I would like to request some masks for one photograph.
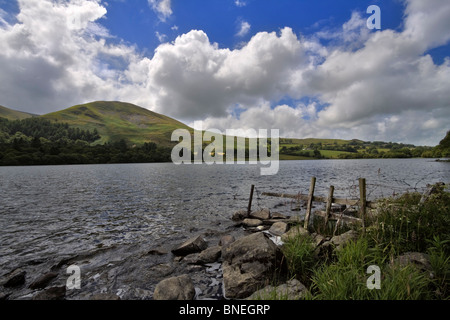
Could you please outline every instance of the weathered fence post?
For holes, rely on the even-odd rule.
[[[250,215],[251,211],[252,200],[254,191],[254,185],[251,185],[251,190],[249,199],[248,210],[248,215]]]
[[[330,186],[329,192],[327,200],[326,209],[325,224],[325,228],[327,227],[330,214],[333,200],[334,188],[334,186]]]
[[[359,182],[360,200],[360,216],[362,224],[362,230],[364,234],[365,232],[365,225],[366,207],[367,203],[366,196],[366,179],[364,178],[359,178]]]
[[[307,203],[307,211],[305,216],[304,227],[306,229],[308,229],[309,222],[312,206],[312,201],[313,201],[315,185],[316,181],[316,177],[312,177],[311,180],[308,198]]]

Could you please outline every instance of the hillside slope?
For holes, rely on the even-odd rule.
[[[29,118],[35,116],[35,115],[28,113],[20,111],[10,109],[0,105],[0,116],[9,120],[19,120]]]
[[[117,141],[123,139],[130,143],[141,144],[145,142],[154,142],[160,145],[169,145],[172,132],[176,129],[186,129],[192,132],[192,129],[186,125],[169,117],[153,112],[149,110],[129,103],[119,102],[98,101],[86,104],[78,105],[56,112],[40,116],[53,121],[65,122],[72,126],[87,130],[97,129],[102,138],[97,142],[102,144],[109,141]]]

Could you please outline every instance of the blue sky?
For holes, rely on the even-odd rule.
[[[435,146],[450,128],[450,24],[450,2],[446,0],[321,0],[317,1],[259,0],[0,0],[0,41],[3,47],[0,53],[0,105],[39,114],[60,110],[77,104],[98,100],[117,100],[130,102],[175,118],[191,125],[201,119],[207,128],[242,130],[242,134],[251,129],[280,129],[281,136],[302,138],[311,137],[394,141]],[[381,30],[368,30],[366,23],[370,15],[366,11],[371,4],[381,8]]]
[[[165,41],[172,41],[179,35],[188,32],[193,29],[202,30],[207,33],[211,41],[218,43],[220,47],[232,48],[238,46],[240,42],[249,40],[255,33],[263,31],[272,32],[287,26],[304,35],[312,34],[321,29],[334,29],[339,28],[350,18],[353,11],[365,13],[368,6],[374,4],[379,5],[383,12],[383,28],[396,29],[401,27],[404,7],[402,1],[358,0],[337,1],[333,0],[310,1],[304,0],[283,0],[279,1],[271,0],[254,0],[240,1],[241,5],[236,5],[236,0],[172,0],[171,5],[173,13],[163,21],[158,18],[158,13],[153,10],[146,0],[134,0],[128,1],[110,0],[107,7],[108,13],[106,19],[99,21],[114,35],[121,39],[136,44],[143,49],[148,49],[150,55],[160,43],[155,33],[166,35]],[[241,26],[242,22],[248,22],[251,27],[248,33],[243,37],[237,36]]]

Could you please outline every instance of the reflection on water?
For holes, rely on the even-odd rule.
[[[232,212],[238,209],[246,208],[251,184],[255,184],[257,193],[253,203],[255,207],[270,207],[293,216],[292,205],[282,199],[259,197],[261,192],[307,193],[311,176],[317,177],[316,194],[326,195],[329,185],[335,185],[335,197],[358,197],[358,177],[366,177],[369,199],[415,190],[421,191],[429,183],[450,182],[450,163],[436,162],[424,159],[378,159],[367,160],[282,161],[277,176],[261,176],[258,165],[206,165],[140,164],[18,167],[0,167],[0,190],[1,194],[0,217],[0,269],[9,270],[14,266],[35,259],[85,251],[94,248],[119,244],[139,244],[183,238],[193,229],[221,228],[231,222],[229,218]]]

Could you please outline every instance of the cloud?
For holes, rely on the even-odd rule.
[[[152,9],[157,13],[160,20],[164,22],[166,21],[166,19],[172,15],[171,0],[148,0],[148,2]]]
[[[251,28],[251,26],[248,22],[244,21],[243,20],[240,24],[240,28],[236,35],[240,37],[243,37],[248,34]]]
[[[165,42],[167,38],[167,35],[159,33],[157,30],[155,33],[155,35],[161,43]]]
[[[293,68],[298,68],[303,58],[301,45],[297,37],[290,28],[284,28],[279,34],[263,32],[256,34],[242,49],[220,49],[217,44],[211,43],[205,32],[198,30],[193,30],[176,38],[174,42],[160,45],[152,58],[148,75],[149,90],[155,98],[155,108],[159,111],[182,119],[196,119],[208,116],[221,116],[226,115],[228,107],[237,103],[248,104],[262,99],[267,100],[277,99],[284,95],[289,86],[289,74]]]
[[[35,113],[44,113],[95,100],[119,100],[131,102],[189,123],[203,119],[206,126],[221,129],[281,129],[281,135],[291,137],[312,137],[399,141],[420,144],[436,145],[448,129],[450,112],[450,58],[437,65],[426,51],[449,42],[450,2],[438,0],[424,1],[406,0],[404,27],[401,31],[387,30],[369,32],[361,15],[355,11],[341,29],[320,31],[308,37],[297,35],[289,26],[275,32],[258,32],[239,48],[220,48],[203,30],[192,30],[179,36],[172,42],[160,43],[152,57],[146,57],[136,48],[114,38],[99,22],[107,16],[107,9],[98,0],[75,0],[63,2],[47,0],[18,0],[20,13],[13,19],[5,19],[6,13],[0,11],[0,84],[0,104]],[[169,1],[149,1],[154,9],[167,19],[172,13]]]
[[[235,0],[235,5],[238,7],[243,7],[247,5],[248,4],[244,1],[239,0]]]

